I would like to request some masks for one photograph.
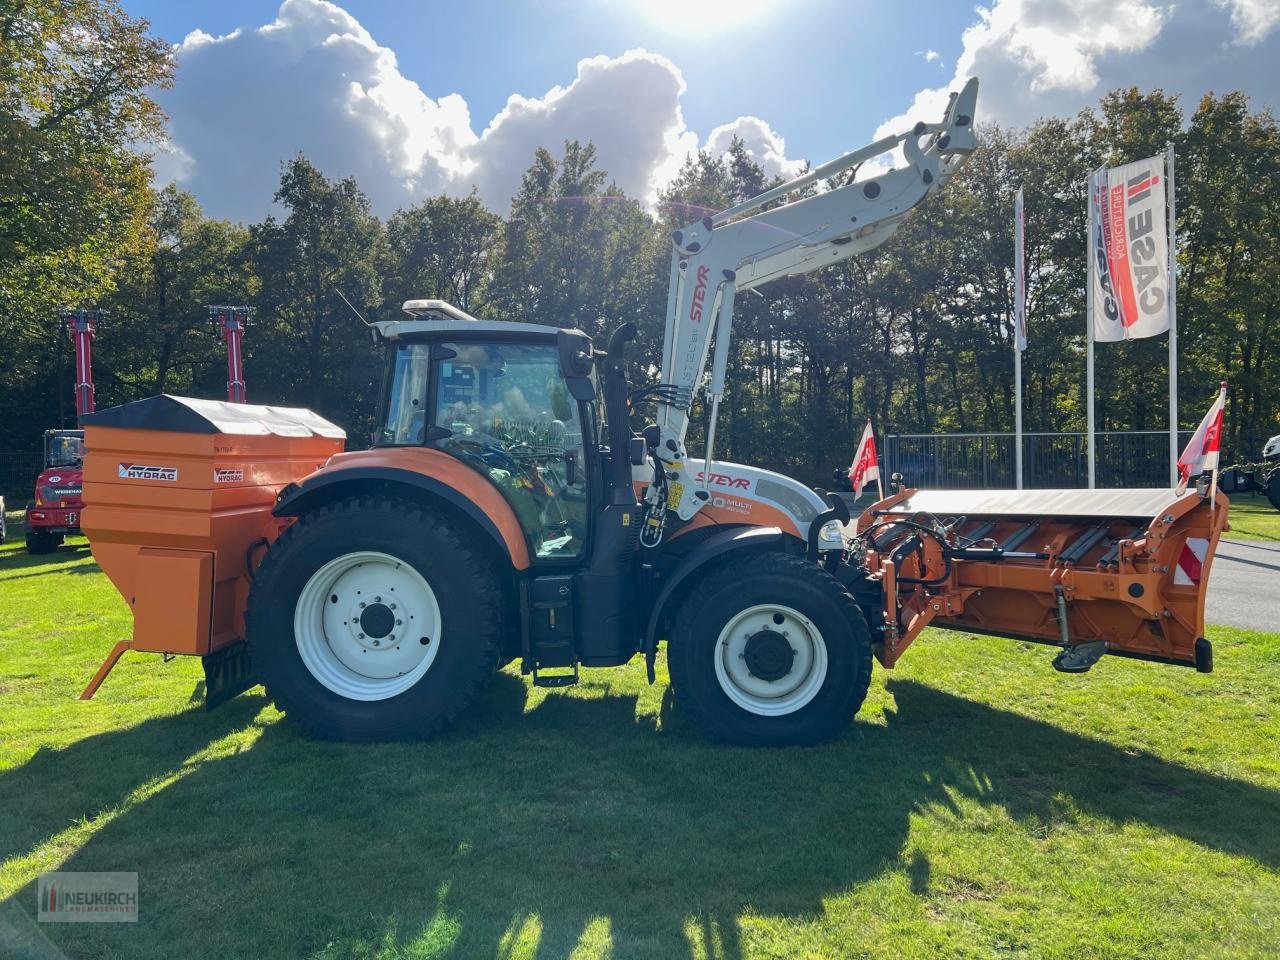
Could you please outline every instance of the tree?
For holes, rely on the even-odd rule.
[[[163,117],[148,91],[169,84],[172,67],[166,43],[147,34],[147,21],[127,17],[113,0],[50,0],[40,3],[0,0],[0,159],[0,334],[12,359],[3,371],[7,389],[22,400],[0,423],[0,444],[32,444],[45,426],[60,425],[55,413],[65,380],[59,373],[68,356],[55,314],[62,305],[95,305],[111,290],[119,261],[142,243],[148,199],[149,158],[140,150],[161,135]]]
[[[207,304],[242,303],[256,292],[257,282],[249,267],[249,229],[237,224],[205,218],[193,196],[171,184],[154,196],[147,220],[146,246],[131,259],[110,302],[111,318],[99,333],[98,368],[103,402],[118,402],[168,392],[216,397],[223,395],[225,355],[207,317]]]
[[[649,295],[649,262],[644,253],[653,223],[641,206],[607,183],[607,173],[595,168],[595,147],[568,140],[559,162],[541,148],[524,176],[502,234],[500,257],[493,274],[489,310],[496,317],[561,327],[575,327],[605,338],[618,324],[639,318],[653,307]]]
[[[364,312],[373,312],[382,299],[378,264],[386,262],[385,235],[366,198],[352,178],[330,182],[302,155],[285,164],[275,200],[290,211],[282,223],[271,217],[251,228],[254,266],[262,284],[257,301],[256,353],[249,359],[245,374],[266,385],[271,402],[305,403],[339,421],[359,435],[366,435],[372,418],[378,367],[369,337],[342,297]]]
[[[469,311],[482,298],[487,269],[493,254],[501,221],[496,215],[487,210],[474,193],[462,199],[443,196],[429,198],[410,208],[398,211],[387,222],[387,237],[391,260],[385,286],[389,301],[417,298],[445,299]]]

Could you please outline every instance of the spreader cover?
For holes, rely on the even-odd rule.
[[[139,429],[196,434],[220,434],[240,436],[318,437],[345,440],[346,434],[341,428],[308,409],[244,404],[160,394],[154,397],[102,410],[81,418],[82,424],[127,429]]]

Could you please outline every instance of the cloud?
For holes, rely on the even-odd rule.
[[[580,60],[573,80],[536,98],[513,95],[479,135],[474,130],[467,102],[456,92],[433,98],[400,72],[394,52],[378,43],[346,10],[325,0],[283,0],[274,22],[216,37],[197,29],[176,46],[177,83],[158,97],[170,116],[170,142],[154,162],[159,179],[174,179],[193,191],[211,214],[250,221],[267,213],[282,162],[302,151],[329,176],[355,176],[380,215],[441,191],[462,195],[474,186],[488,206],[504,212],[536,148],[544,146],[556,152],[567,138],[594,142],[600,167],[629,195],[649,199],[699,144],[699,137],[685,125],[680,103],[687,86],[678,68],[664,57],[641,50]],[[786,158],[783,139],[763,120],[744,116],[711,132],[706,148],[720,151],[737,132],[770,174],[794,170],[799,164]]]
[[[1280,73],[1272,66],[1280,51],[1271,35],[1280,17],[1275,0],[1180,0],[1176,3],[1153,0],[996,0],[989,8],[978,7],[977,20],[964,31],[954,76],[945,86],[919,90],[910,109],[882,124],[877,136],[903,131],[917,120],[936,120],[946,107],[948,93],[970,76],[980,77],[979,118],[1014,126],[1027,124],[1042,116],[1072,114],[1097,103],[1103,94],[1118,87],[1160,88],[1180,96],[1190,109],[1204,92],[1243,89],[1252,95],[1259,106],[1280,103]]]
[[[762,168],[767,179],[777,176],[794,177],[803,167],[803,161],[787,159],[784,139],[763,120],[753,116],[745,116],[711,130],[703,149],[715,155],[723,155],[728,151],[735,137],[741,140],[748,155]]]
[[[1250,45],[1262,42],[1280,23],[1280,4],[1273,0],[1215,0],[1219,6],[1230,10],[1232,25],[1237,29],[1237,41],[1242,44]]]
[[[696,139],[688,136],[679,104],[686,87],[679,70],[665,57],[635,49],[615,58],[600,56],[579,61],[576,78],[567,88],[555,87],[540,98],[511,97],[467,154],[475,163],[474,181],[485,200],[505,207],[538,146],[557,152],[566,139],[590,140],[596,145],[599,166],[631,197],[649,197],[654,191],[654,172],[680,150],[680,157],[696,147]]]

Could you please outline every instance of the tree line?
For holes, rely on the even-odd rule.
[[[203,305],[241,302],[255,308],[245,341],[249,401],[311,407],[346,427],[355,447],[370,437],[383,360],[344,298],[370,320],[393,318],[404,299],[439,296],[482,318],[578,327],[601,339],[628,319],[640,327],[632,379],[655,379],[661,349],[672,230],[773,186],[739,142],[723,156],[692,155],[653,207],[622,193],[599,166],[591,143],[572,141],[536,152],[507,211],[488,210],[477,196],[436,196],[380,220],[355,180],[329,178],[301,155],[283,163],[274,214],[252,225],[207,218],[189,192],[152,185],[146,146],[162,134],[163,118],[146,91],[170,81],[168,50],[139,22],[103,0],[64,0],[34,9],[11,3],[0,5],[0,325],[5,360],[0,449],[36,449],[42,429],[74,422],[70,345],[56,318],[62,305],[106,308],[93,349],[99,407],[164,392],[224,397],[225,357]],[[1025,430],[1084,429],[1085,180],[1088,170],[1175,149],[1178,160],[1180,406],[1184,428],[1194,426],[1222,378],[1232,384],[1224,440],[1229,457],[1253,459],[1266,436],[1280,431],[1280,365],[1275,361],[1280,289],[1280,126],[1239,92],[1205,96],[1189,111],[1163,91],[1116,90],[1074,118],[1045,118],[1023,129],[980,128],[980,148],[943,193],[929,199],[879,251],[816,274],[780,281],[738,301],[719,455],[819,480],[848,458],[866,415],[882,430],[909,432],[1012,430],[1013,197],[1025,188],[1030,344],[1023,361]],[[1164,337],[1097,347],[1097,418],[1101,429],[1166,429],[1166,347]]]

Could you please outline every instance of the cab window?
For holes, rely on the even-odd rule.
[[[584,551],[587,528],[587,492],[582,427],[577,403],[570,395],[560,370],[558,354],[554,344],[447,343],[436,363],[435,424],[450,433],[436,444],[473,466],[498,488],[515,511],[537,557],[545,559],[580,557]]]
[[[425,441],[427,384],[430,365],[430,345],[422,343],[405,343],[397,346],[391,358],[390,383],[386,413],[379,441],[380,445],[406,445],[421,444]]]

